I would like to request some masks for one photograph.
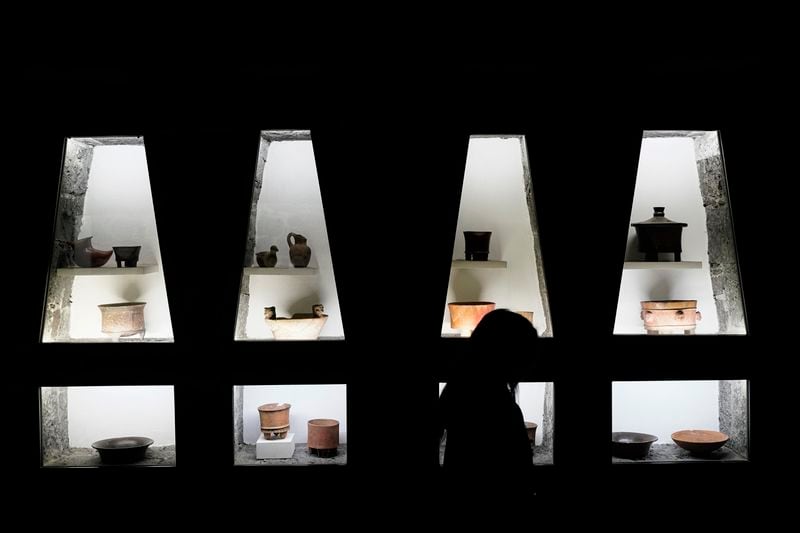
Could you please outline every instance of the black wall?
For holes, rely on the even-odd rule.
[[[436,508],[441,499],[432,438],[437,381],[446,381],[464,352],[464,343],[439,337],[469,134],[510,133],[527,135],[555,338],[540,341],[536,353],[520,354],[519,380],[556,381],[555,466],[536,468],[531,482],[539,500],[599,502],[610,496],[668,506],[701,501],[748,501],[787,459],[773,444],[772,429],[786,389],[786,349],[772,348],[788,331],[778,305],[792,294],[794,269],[780,260],[791,246],[787,182],[795,174],[784,148],[786,97],[779,66],[761,56],[742,54],[700,66],[675,57],[646,62],[638,58],[593,57],[533,61],[517,65],[389,64],[254,64],[243,69],[217,62],[171,65],[141,61],[114,69],[78,68],[59,62],[21,66],[13,108],[16,124],[6,157],[20,169],[6,180],[8,239],[4,275],[10,290],[4,378],[12,385],[12,473],[29,486],[18,494],[35,502],[43,491],[78,510],[88,497],[95,509],[146,494],[155,506],[185,499],[175,509],[231,510],[261,504],[266,492],[302,502],[334,501],[344,517],[356,514],[366,500],[380,509]],[[38,342],[64,136],[144,135],[175,338],[174,345],[43,345]],[[749,330],[746,337],[614,338],[612,332],[642,129],[719,129],[725,154]],[[253,173],[261,129],[311,129],[347,339],[341,343],[237,343],[232,342]],[[609,465],[611,380],[747,379],[751,381],[751,461],[745,464]],[[38,468],[38,386],[114,384],[175,384],[178,461],[177,469],[107,470],[50,470]],[[232,467],[232,385],[270,383],[348,383],[349,464],[342,469]]]

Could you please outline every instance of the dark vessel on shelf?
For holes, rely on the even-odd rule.
[[[644,221],[630,224],[636,229],[639,252],[645,253],[645,261],[659,261],[658,253],[673,253],[676,262],[680,262],[682,249],[681,245],[682,229],[688,226],[688,223],[675,222],[665,217],[665,207],[654,207],[654,216]]]

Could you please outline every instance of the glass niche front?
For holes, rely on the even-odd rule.
[[[247,385],[234,387],[234,465],[261,466],[343,465],[347,463],[347,403],[346,384],[312,384],[308,385]]]
[[[312,143],[310,131],[282,130],[278,131],[262,131],[252,193],[249,225],[242,274],[235,332],[235,341],[344,339],[344,333]]]
[[[533,323],[539,336],[549,337],[553,335],[536,215],[531,174],[525,137],[521,135],[475,135],[470,137],[461,196],[451,268],[441,330],[442,337],[461,336],[467,338],[483,316],[496,308],[506,308],[520,313]]]
[[[41,342],[172,342],[173,336],[159,246],[144,144],[142,137],[66,138],[61,175],[53,245],[49,273]]]
[[[721,140],[717,131],[645,131],[642,141],[614,329],[614,334],[682,335],[705,334],[746,334],[745,312],[737,259]]]
[[[612,461],[616,463],[690,462],[705,461],[720,462],[747,461],[749,446],[749,389],[747,380],[721,380],[717,381],[668,381],[612,382],[612,430],[611,439]]]
[[[554,408],[554,387],[552,382],[520,382],[514,394],[514,398],[522,413],[525,427],[532,453],[532,464],[537,465],[553,464]],[[443,398],[443,393],[447,384],[439,382],[439,404],[438,408],[439,424],[439,464],[443,465],[446,461],[447,447],[447,420],[449,411],[460,411],[461,407],[452,404],[455,398],[467,396],[471,398],[486,398],[491,396],[485,389],[481,389],[480,385],[476,385],[474,390],[467,391],[463,395],[463,389],[454,395],[449,394]],[[497,420],[502,419],[495,414],[490,417]],[[503,449],[497,449],[496,453],[504,453]],[[486,460],[491,462],[491,457],[487,455]],[[482,418],[476,414],[476,419]],[[524,429],[519,427],[520,432]]]
[[[43,467],[176,466],[174,395],[173,386],[87,386],[83,387],[40,387],[41,463]]]

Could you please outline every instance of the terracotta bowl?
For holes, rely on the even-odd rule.
[[[671,435],[672,439],[677,445],[693,454],[702,455],[709,454],[725,445],[729,439],[728,435],[719,431],[705,430],[683,430],[675,432]]]
[[[483,317],[488,313],[494,310],[497,305],[493,302],[474,301],[470,302],[454,302],[448,303],[448,307],[450,314],[450,318],[451,328],[460,330],[462,336],[470,336],[472,332]]]
[[[617,457],[633,459],[637,459],[645,457],[649,452],[651,445],[658,440],[657,436],[649,434],[632,432],[612,432],[611,436],[612,444],[612,455]]]
[[[116,337],[125,337],[140,334],[143,339],[145,332],[145,325],[143,313],[145,302],[125,302],[123,303],[103,304],[98,306],[101,312],[101,331],[106,334]]]
[[[152,439],[145,437],[119,437],[100,440],[93,443],[92,447],[97,450],[103,463],[112,464],[123,464],[135,462],[144,458],[148,447],[154,443]]]

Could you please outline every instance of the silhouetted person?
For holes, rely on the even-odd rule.
[[[472,334],[468,359],[464,362],[463,369],[445,385],[439,400],[439,438],[446,434],[446,442],[443,465],[450,488],[460,493],[469,491],[498,496],[515,491],[528,485],[532,464],[532,452],[521,410],[515,399],[517,383],[512,381],[527,359],[534,356],[534,346],[538,337],[535,329],[525,317],[507,310],[496,310],[484,316]]]

